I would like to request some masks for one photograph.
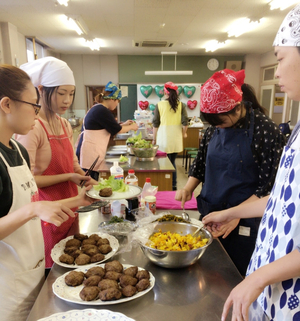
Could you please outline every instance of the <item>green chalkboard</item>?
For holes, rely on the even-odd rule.
[[[137,108],[137,85],[133,84],[120,84],[120,89],[122,85],[123,86],[126,86],[128,90],[128,95],[127,97],[123,97],[120,103],[120,121],[125,121],[129,119],[133,119],[134,113]]]

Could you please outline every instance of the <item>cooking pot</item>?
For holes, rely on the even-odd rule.
[[[72,116],[68,119],[68,120],[71,125],[72,128],[79,126],[79,121],[80,119],[74,115]]]

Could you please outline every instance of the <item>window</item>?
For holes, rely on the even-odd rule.
[[[28,62],[30,62],[36,59],[45,57],[45,49],[43,45],[41,43],[37,42],[35,38],[26,38],[27,59]]]

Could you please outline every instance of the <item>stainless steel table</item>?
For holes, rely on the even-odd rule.
[[[121,304],[94,306],[73,304],[62,300],[53,294],[52,285],[56,278],[69,271],[69,269],[54,264],[35,303],[27,321],[36,321],[42,318],[56,313],[70,310],[91,308],[104,309],[123,313],[137,321],[151,321],[158,320],[171,321],[188,320],[207,321],[220,320],[223,305],[232,288],[243,279],[218,240],[214,240],[207,250],[197,263],[189,267],[180,269],[166,269],[153,264],[145,257],[140,248],[135,248],[130,252],[118,254],[112,258],[124,264],[133,264],[151,271],[155,278],[155,287],[145,295],[137,299]],[[111,217],[103,215],[97,210],[92,212],[80,214],[79,225],[81,233],[97,231],[98,223]],[[198,218],[199,213],[195,211],[187,211],[191,217]],[[172,211],[171,213],[176,214],[182,211]]]

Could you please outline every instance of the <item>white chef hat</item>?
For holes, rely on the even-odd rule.
[[[21,65],[20,68],[26,72],[30,77],[32,82],[35,87],[42,85],[46,87],[55,87],[65,85],[75,85],[75,81],[74,76],[72,71],[67,64],[63,61],[53,57],[44,57],[46,58],[41,58],[28,63]]]
[[[273,43],[273,46],[287,46],[300,47],[300,5],[299,3],[296,7],[289,12],[283,21],[276,35],[275,39]]]

